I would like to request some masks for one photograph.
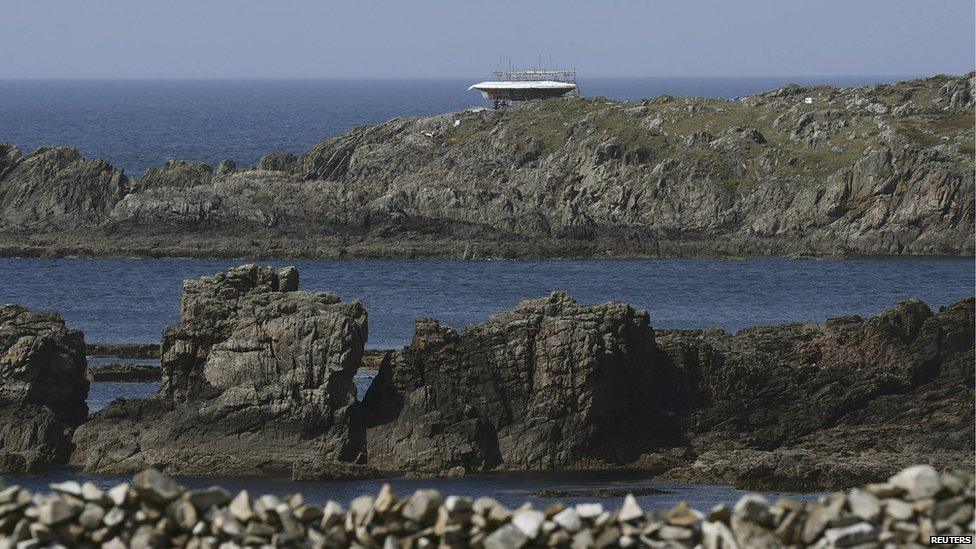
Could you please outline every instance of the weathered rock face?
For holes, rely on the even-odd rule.
[[[86,366],[84,337],[81,332],[68,329],[60,316],[54,313],[37,313],[15,305],[0,306],[0,472],[15,472],[40,469],[47,465],[66,462],[70,448],[71,429],[86,420],[88,411],[86,401],[89,385],[85,375]]]
[[[98,414],[75,435],[78,449],[73,459],[94,471],[132,471],[154,464],[172,471],[200,474],[255,474],[270,470],[291,468],[296,461],[350,462],[362,459],[364,438],[352,376],[361,363],[367,333],[366,314],[360,302],[342,303],[336,295],[298,291],[298,271],[292,267],[280,271],[248,265],[211,277],[185,283],[181,307],[181,322],[166,329],[161,347],[163,378],[158,394],[152,400],[115,403]]]
[[[929,463],[939,467],[972,467],[974,450],[974,299],[964,299],[935,313],[919,301],[906,302],[872,319],[844,317],[822,323],[750,328],[733,335],[720,330],[653,332],[646,313],[616,303],[584,308],[558,292],[543,300],[525,302],[513,310],[459,333],[428,319],[418,322],[412,345],[387,357],[364,399],[369,464],[381,468],[445,473],[452,470],[527,469],[632,464],[666,471],[669,478],[733,483],[750,488],[812,490],[878,480],[911,463]]]
[[[620,303],[583,307],[561,292],[544,299],[523,302],[515,309],[458,333],[431,319],[418,321],[412,345],[386,359],[364,399],[369,464],[381,468],[438,471],[459,467],[469,470],[493,469],[545,469],[633,459],[635,448],[673,436],[664,428],[645,424],[655,406],[646,400],[655,383],[655,345],[647,314]],[[636,430],[635,425],[645,425],[649,428]]]
[[[822,324],[753,328],[731,335],[718,331],[659,334],[657,341],[676,366],[688,372],[692,385],[677,389],[704,403],[688,416],[686,434],[693,462],[668,473],[679,478],[711,478],[757,489],[771,487],[802,490],[882,478],[916,461],[943,467],[972,467],[974,448],[974,300],[970,297],[934,313],[922,302],[910,300],[867,321],[855,316],[833,319]]]
[[[209,166],[175,163],[153,171],[123,200],[100,200],[82,217],[100,230],[79,236],[56,232],[60,225],[38,225],[25,235],[12,231],[27,226],[24,211],[39,219],[77,206],[53,204],[46,196],[63,196],[55,190],[20,195],[16,208],[0,210],[0,230],[11,232],[0,253],[61,253],[74,249],[96,254],[261,255],[426,257],[493,256],[513,257],[628,256],[919,254],[973,255],[974,206],[973,99],[976,77],[971,73],[961,77],[939,77],[865,88],[789,87],[732,101],[666,97],[638,103],[618,103],[597,98],[538,101],[517,108],[390,120],[323,141],[299,157],[272,152],[254,170],[212,172]],[[0,188],[19,188],[24,177],[6,174]],[[49,185],[57,187],[63,176],[52,177]]]
[[[151,168],[147,170],[141,182],[141,188],[145,189],[162,188],[168,187],[180,189],[186,189],[200,185],[209,185],[213,175],[213,167],[205,163],[168,160],[163,166]]]
[[[129,190],[129,181],[124,174],[101,159],[84,159],[77,150],[66,148],[41,148],[23,157],[18,150],[4,142],[0,146],[0,225],[10,229],[42,232],[74,229],[79,227],[96,225],[105,219],[108,213]]]

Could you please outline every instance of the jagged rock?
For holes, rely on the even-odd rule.
[[[298,157],[291,153],[278,151],[268,154],[261,158],[257,167],[260,170],[290,172],[296,168],[298,161]]]
[[[141,182],[141,189],[171,188],[186,189],[201,185],[209,185],[213,175],[213,168],[209,164],[198,162],[188,162],[176,160],[167,160],[161,167],[148,168]]]
[[[369,463],[379,468],[437,473],[460,466],[468,470],[527,469],[655,462],[649,458],[682,446],[684,455],[668,458],[668,479],[726,482],[754,489],[812,490],[880,480],[910,462],[928,461],[942,468],[971,466],[972,458],[974,299],[968,298],[934,312],[920,301],[908,301],[871,319],[844,316],[821,323],[749,328],[733,335],[719,330],[654,332],[644,313],[616,303],[585,308],[560,292],[546,299],[524,302],[515,309],[458,333],[429,318],[418,322],[411,346],[386,356],[364,400]],[[926,491],[938,486],[938,475],[926,468]],[[907,479],[890,480],[893,489],[919,484]],[[861,514],[869,511],[857,500]]]
[[[235,161],[228,159],[223,161],[218,165],[217,172],[218,175],[227,175],[233,173],[237,171],[237,166]]]
[[[0,142],[0,177],[0,227],[31,231],[61,231],[95,226],[105,219],[108,213],[130,190],[130,182],[123,172],[114,168],[102,159],[84,159],[77,150],[65,147],[40,148],[25,156],[8,144]]]
[[[882,480],[911,463],[927,462],[940,467],[966,467],[972,464],[973,433],[974,299],[966,298],[935,312],[919,301],[908,301],[869,320],[853,317],[834,318],[823,323],[750,328],[733,335],[718,331],[679,331],[656,334],[656,342],[669,357],[675,369],[685,372],[692,385],[675,388],[693,406],[687,413],[689,429],[685,434],[696,455],[692,463],[670,470],[667,476],[677,479],[710,479],[755,489],[808,490]],[[938,475],[926,475],[924,494],[937,485]],[[920,484],[905,479],[904,486]]]
[[[362,459],[364,435],[352,378],[360,364],[367,335],[365,311],[360,302],[342,303],[336,295],[298,291],[298,271],[292,267],[278,271],[249,264],[218,275],[184,283],[180,323],[166,328],[161,346],[163,379],[156,397],[145,401],[116,402],[105,408],[75,434],[77,449],[72,459],[92,471],[134,471],[149,465],[191,474],[259,474],[264,471],[291,470],[296,463],[320,460],[350,462]]]
[[[459,333],[431,319],[418,321],[412,345],[385,360],[363,400],[367,427],[369,463],[376,467],[436,472],[458,466],[472,470],[564,467],[600,459],[620,460],[646,440],[666,433],[634,431],[631,426],[641,424],[649,408],[643,383],[649,383],[653,362],[654,341],[647,314],[620,303],[583,307],[563,293],[554,293],[548,298],[520,303],[518,307]]]
[[[16,305],[2,305],[0,309],[0,472],[10,473],[37,470],[52,464],[65,463],[70,451],[71,430],[87,419],[88,409],[86,403],[89,385],[85,375],[86,362],[84,337],[81,332],[69,329],[57,313],[37,313]]]

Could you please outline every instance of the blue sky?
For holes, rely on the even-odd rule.
[[[539,56],[572,66],[587,76],[734,76],[905,75],[967,72],[975,67],[976,9],[974,0],[847,0],[636,1],[524,0],[518,1],[422,0],[325,2],[305,0],[0,0],[0,78],[227,78],[478,77],[506,64],[535,65]]]

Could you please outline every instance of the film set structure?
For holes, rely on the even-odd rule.
[[[485,99],[491,103],[496,109],[529,100],[580,95],[575,70],[562,70],[530,69],[528,70],[518,70],[496,71],[493,74],[494,79],[472,85],[467,89],[480,91]]]

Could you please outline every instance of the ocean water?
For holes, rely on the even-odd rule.
[[[513,509],[528,500],[538,509],[556,501],[568,503],[600,502],[609,507],[620,507],[625,492],[632,491],[639,493],[637,500],[646,510],[668,508],[683,500],[698,510],[706,511],[718,503],[734,504],[746,492],[729,486],[663,482],[651,480],[651,474],[645,471],[625,470],[526,472],[471,475],[460,478],[437,478],[431,479],[396,477],[367,480],[297,481],[268,477],[177,477],[181,484],[191,489],[201,489],[217,485],[235,493],[245,488],[252,494],[274,494],[280,496],[301,492],[306,501],[322,505],[331,499],[346,504],[354,498],[364,494],[377,494],[384,483],[389,483],[400,498],[422,488],[436,488],[446,495],[491,496]],[[129,482],[132,477],[120,475],[91,475],[70,467],[62,467],[39,474],[0,476],[9,485],[15,484],[37,491],[49,491],[49,484],[68,480],[91,481],[105,490],[121,482]],[[817,498],[820,493],[788,494],[767,492],[763,494],[772,504],[780,496],[809,501]],[[540,494],[540,490],[568,491],[569,496],[547,497],[553,494]],[[610,490],[609,497],[599,497],[597,490]],[[638,492],[643,489],[654,489],[654,493]]]
[[[170,158],[217,163],[225,159],[235,160],[240,167],[255,165],[262,155],[278,150],[300,153],[323,139],[360,125],[377,123],[400,116],[441,114],[486,105],[478,93],[466,90],[469,85],[484,78],[463,79],[393,80],[201,80],[197,81],[147,80],[136,81],[58,80],[0,80],[0,141],[10,142],[27,151],[40,146],[67,145],[76,147],[87,156],[100,156],[134,176],[141,177],[145,170]],[[793,82],[802,84],[865,85],[906,79],[895,76],[751,78],[636,78],[590,79],[582,77],[579,83],[583,95],[634,101],[663,94],[731,98],[772,89]]]
[[[156,392],[160,384],[159,382],[132,382],[94,381],[90,383],[87,401],[90,412],[97,412],[118,398],[131,399],[144,399],[153,396]],[[357,391],[357,398],[361,400],[369,386],[377,374],[376,370],[361,369],[355,373],[354,381]],[[132,363],[139,361],[126,359],[115,361]],[[90,365],[93,359],[89,358]]]
[[[828,317],[850,314],[873,315],[903,300],[919,298],[935,308],[975,293],[976,277],[973,258],[889,257],[807,261],[762,257],[739,261],[687,259],[544,261],[383,260],[260,262],[273,266],[298,265],[301,289],[334,292],[344,300],[362,299],[369,315],[369,349],[397,348],[409,343],[416,318],[435,317],[457,329],[486,320],[490,315],[510,309],[523,299],[544,297],[554,290],[564,290],[586,305],[615,299],[648,310],[655,328],[723,328],[732,332],[753,325],[824,321]],[[73,259],[0,259],[0,303],[18,303],[33,309],[58,311],[70,326],[83,330],[89,343],[158,343],[165,325],[177,322],[183,280],[217,273],[248,261],[171,259],[95,260]]]

